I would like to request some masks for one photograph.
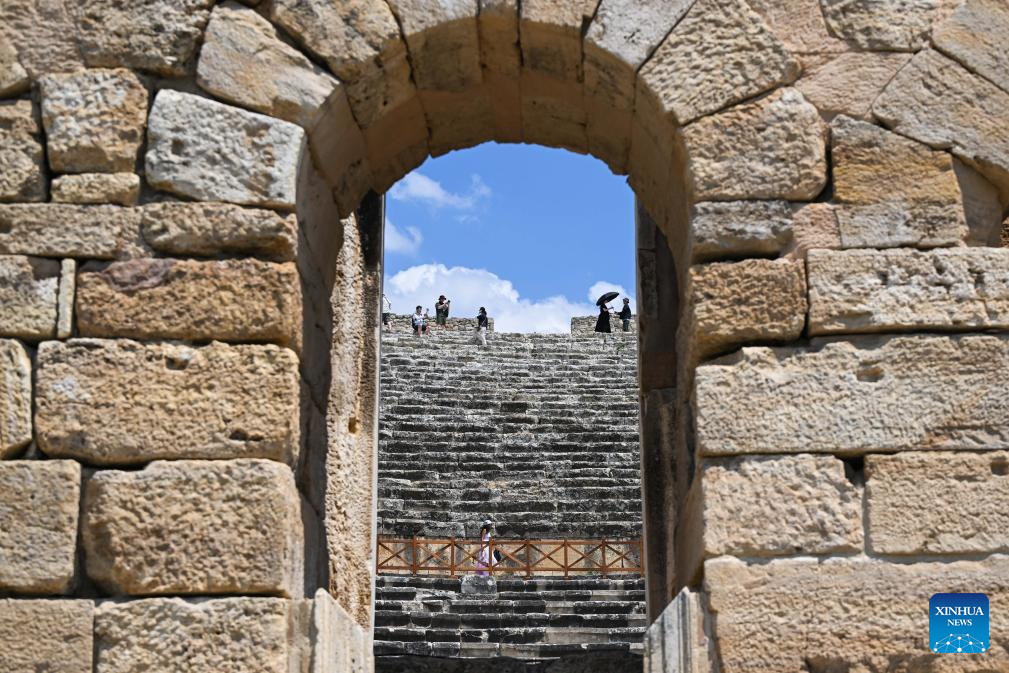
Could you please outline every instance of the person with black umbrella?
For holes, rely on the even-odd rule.
[[[596,303],[600,307],[600,311],[594,331],[604,335],[603,342],[607,344],[608,336],[611,332],[610,318],[612,311],[606,304],[619,296],[619,292],[608,292],[599,297]]]

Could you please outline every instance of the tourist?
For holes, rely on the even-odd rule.
[[[383,328],[387,331],[391,331],[390,315],[391,317],[391,303],[384,293],[382,296],[382,320]]]
[[[415,310],[415,313],[410,317],[414,335],[418,335],[427,334],[428,329],[427,324],[427,317],[426,312],[422,315],[422,306],[418,305]]]
[[[630,332],[630,324],[632,313],[629,303],[629,298],[624,298],[622,310],[619,312],[618,316],[622,321],[622,332]]]
[[[594,331],[603,334],[603,344],[607,343],[608,339],[608,336],[611,332],[610,318],[612,311],[605,303],[600,305],[600,311]]]
[[[436,324],[444,330],[446,326],[451,302],[444,295],[440,295],[436,304],[435,303],[436,317]]]
[[[476,574],[484,576],[489,574],[488,570],[491,566],[491,549],[492,539],[495,527],[494,523],[489,518],[483,522],[480,532],[481,544],[478,554],[477,563],[478,569]]]
[[[488,326],[488,318],[486,310],[484,307],[480,307],[477,318],[477,322],[475,342],[483,347],[487,345],[486,337]]]

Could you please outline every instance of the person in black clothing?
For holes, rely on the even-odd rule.
[[[444,295],[440,295],[436,304],[435,303],[436,317],[436,324],[444,329],[446,327],[451,303]]]
[[[486,310],[484,307],[480,307],[477,319],[477,324],[475,341],[480,345],[485,346],[487,345],[486,336],[488,325],[488,318]]]
[[[622,321],[622,328],[623,332],[630,332],[630,323],[632,315],[632,311],[629,305],[629,298],[624,298],[622,310],[617,314]]]
[[[607,343],[611,329],[610,321],[611,311],[609,307],[605,304],[600,306],[600,311],[595,328],[595,332],[603,334],[603,344]]]

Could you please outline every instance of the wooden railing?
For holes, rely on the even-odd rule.
[[[567,576],[574,574],[598,574],[604,576],[616,574],[641,574],[642,540],[492,540],[487,546],[487,554],[481,555],[481,549],[486,545],[477,540],[458,539],[396,538],[379,536],[376,559],[377,573],[397,574],[456,575],[482,571],[492,574]]]

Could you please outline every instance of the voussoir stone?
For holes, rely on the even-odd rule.
[[[1009,41],[1009,5],[1001,0],[968,0],[957,8],[950,18],[936,27],[933,36],[933,44],[938,49],[999,86],[1005,91],[1009,91],[1009,51],[1005,46]]]
[[[54,337],[57,317],[57,296],[60,277],[60,262],[55,260],[17,255],[0,255],[0,306],[4,307],[0,314],[0,336],[37,340]]]
[[[294,259],[297,245],[297,220],[295,215],[283,216],[271,210],[247,208],[225,203],[178,202],[163,202],[145,205],[142,209],[141,229],[146,242],[156,251],[174,255],[211,256],[224,253],[241,253],[261,255],[277,261],[289,261]]]
[[[801,454],[796,456],[742,457],[709,462],[702,466],[703,529],[704,553],[709,556],[723,555],[756,556],[839,553],[857,551],[862,548],[862,532],[861,489],[846,478],[844,462],[831,456]]]
[[[45,128],[49,165],[53,170],[61,172],[128,172],[133,170],[144,135],[148,98],[147,90],[134,73],[124,69],[93,69],[74,73],[46,75],[40,82],[42,120]]]
[[[691,267],[689,284],[690,318],[694,353],[698,358],[733,349],[744,343],[788,341],[799,337],[803,331],[807,306],[804,261],[781,259],[775,260],[753,259],[744,261],[704,264]]]
[[[119,0],[89,0],[77,7],[76,18],[78,42],[85,61],[91,66],[136,68],[167,76],[181,76],[186,74],[215,0],[149,0],[141,2],[123,2]]]
[[[828,119],[840,114],[856,118],[870,118],[873,101],[901,68],[911,59],[910,53],[846,52],[837,55],[805,72],[802,78],[794,86]]]
[[[0,254],[30,254],[51,257],[103,259],[129,258],[142,254],[143,247],[140,234],[140,209],[109,206],[70,205],[64,204],[0,204]]]
[[[44,152],[39,137],[39,126],[36,120],[31,101],[26,100],[0,101],[0,165],[3,169],[0,173],[0,201],[43,201],[46,197],[46,185],[44,171]]]
[[[155,461],[140,471],[98,471],[87,482],[83,507],[82,535],[88,576],[110,590],[131,595],[186,594],[291,594],[301,582],[300,565],[302,538],[299,498],[292,471],[287,465],[268,460],[241,459],[221,461]]]
[[[698,367],[695,376],[695,418],[698,447],[703,455],[824,452],[857,453],[876,451],[994,449],[1009,449],[1009,404],[1004,395],[1009,369],[1009,337],[967,335],[958,337],[928,336],[865,337],[817,343],[811,348],[744,348],[737,355]]]
[[[820,0],[825,20],[834,34],[865,49],[915,51],[927,42],[933,22],[938,18],[944,0],[901,0],[897,2],[880,2],[876,0]]]
[[[134,173],[85,173],[59,176],[52,181],[52,201],[57,202],[84,204],[113,204],[127,206],[136,205],[140,191],[140,177]]]
[[[811,334],[921,330],[1006,329],[1009,325],[1009,249],[972,247],[918,251],[905,249],[875,250],[813,251],[807,255],[810,303],[809,329]]]
[[[214,339],[230,341],[294,343],[301,327],[301,297],[299,276],[294,262],[274,263],[251,259],[208,261],[159,258],[126,260],[97,269],[84,268],[78,273],[76,289],[76,317],[80,336],[152,339],[160,338],[205,341]]]
[[[692,253],[694,262],[740,257],[773,255],[780,252],[792,238],[793,212],[791,204],[783,201],[730,201],[726,202],[703,202],[695,204],[691,221]]]
[[[315,122],[324,103],[338,85],[334,78],[309,60],[300,52],[281,40],[276,28],[254,10],[229,0],[215,7],[205,33],[197,70],[197,83],[204,90],[226,101],[310,128]]]
[[[0,459],[10,457],[29,443],[32,439],[32,364],[27,352],[19,341],[8,339],[0,339],[0,416]]]
[[[293,460],[299,445],[299,378],[297,357],[290,350],[272,345],[228,345],[216,342],[200,347],[171,344],[143,344],[128,340],[75,339],[64,342],[42,342],[38,353],[36,429],[40,448],[50,455],[72,457],[103,465],[144,463],[162,458],[266,458],[283,461]]]
[[[665,111],[679,124],[685,125],[705,115],[792,81],[798,76],[800,67],[773,33],[766,27],[761,16],[752,10],[745,0],[697,0],[683,19],[675,27],[641,69],[639,76],[643,84],[655,92]]]
[[[6,522],[0,528],[0,590],[37,594],[55,594],[65,592],[73,579],[76,546],[81,473],[80,464],[70,460],[0,461],[0,520]]]
[[[1009,658],[1004,643],[1009,630],[1009,556],[994,556],[982,561],[898,564],[862,557],[819,560],[814,558],[784,559],[753,566],[727,556],[706,561],[703,577],[711,611],[717,630],[722,673],[780,673],[784,671],[940,671],[951,673],[972,673],[1009,669]],[[927,635],[926,607],[932,594],[943,592],[982,592],[989,596],[991,614],[991,650],[982,654],[931,654],[925,646]],[[787,616],[787,625],[773,627],[773,637],[768,637],[768,622]]]
[[[178,598],[156,598],[119,603],[105,601],[95,611],[94,628],[97,651],[95,673],[137,673],[145,670],[163,673],[188,673],[194,671],[213,671],[221,673],[288,673],[291,644],[289,637],[292,617],[292,601],[278,598],[230,598],[186,601]]]
[[[477,18],[479,7],[479,0],[387,0],[401,26],[409,52],[413,78],[419,91],[434,90],[462,92],[482,82]]]
[[[178,91],[162,90],[157,95],[150,115],[146,159],[147,181],[154,187],[203,201],[224,201],[289,209],[294,209],[297,185],[297,175],[305,145],[305,132],[297,125]]]
[[[694,196],[698,200],[776,199],[811,200],[818,195],[826,183],[826,144],[827,128],[816,109],[795,89],[784,88],[760,99],[698,120],[683,129],[683,137],[692,173]]]
[[[836,212],[844,247],[892,247],[910,245],[925,247],[957,244],[967,236],[967,228],[961,193],[950,154],[938,151],[869,123],[841,116],[832,123],[832,151]]]
[[[92,673],[94,606],[91,600],[42,600],[0,599],[0,658],[5,670],[13,672],[78,673]]]
[[[600,0],[523,0],[520,4],[520,39],[523,68],[566,82],[580,82],[582,78],[582,29],[593,16]]]

